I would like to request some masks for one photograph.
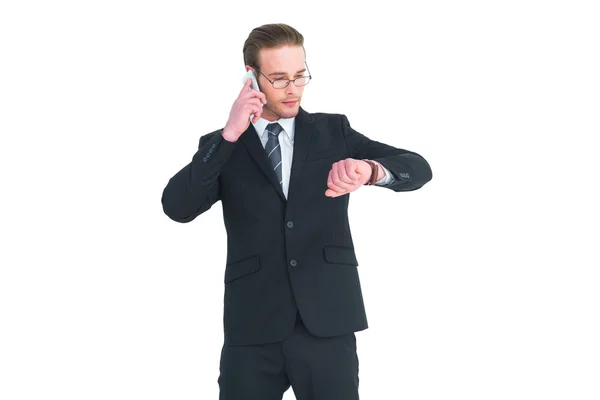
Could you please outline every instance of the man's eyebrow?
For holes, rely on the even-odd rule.
[[[286,75],[286,73],[284,72],[274,72],[269,74],[268,75],[268,76],[277,75]],[[296,74],[305,72],[306,71],[306,67],[305,69],[300,70],[296,72]]]

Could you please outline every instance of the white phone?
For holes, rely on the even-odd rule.
[[[256,90],[260,92],[255,74],[254,74],[253,70],[249,70],[244,74],[243,79],[243,84],[245,84],[249,78],[252,80],[251,87]],[[250,122],[254,118],[254,114],[250,114]],[[262,108],[263,105],[261,101],[261,103],[260,102]]]
[[[243,79],[243,83],[244,85],[247,81],[249,77],[252,81],[251,87],[256,90],[259,91],[260,91],[255,74],[254,74],[253,70],[248,70],[244,75]]]

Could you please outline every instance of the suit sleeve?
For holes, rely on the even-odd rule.
[[[375,183],[375,185],[382,186],[387,186],[392,183],[393,183],[394,179],[392,174],[391,173],[385,166],[381,165],[385,173],[385,176],[381,179]]]
[[[353,129],[345,115],[341,115],[342,130],[350,156],[356,159],[370,159],[378,162],[391,172],[393,180],[390,184],[381,187],[388,188],[397,192],[404,191],[412,191],[420,188],[432,179],[432,171],[428,162],[420,155],[414,152],[394,147],[372,140]]]
[[[232,154],[237,142],[229,142],[223,138],[220,130],[200,137],[199,148],[188,165],[184,167],[171,178],[164,189],[161,200],[164,213],[172,220],[183,223],[191,221],[201,214],[209,209],[220,199],[219,182],[218,178],[224,166]]]

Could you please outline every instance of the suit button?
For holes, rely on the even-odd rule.
[[[293,267],[297,266],[297,261],[295,260],[291,260],[290,263],[291,266]]]
[[[288,221],[286,225],[287,225],[288,228],[292,228],[294,227],[294,223],[292,221]]]

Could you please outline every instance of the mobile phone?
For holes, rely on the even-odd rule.
[[[251,87],[256,90],[260,92],[260,90],[258,86],[256,75],[254,74],[253,70],[249,70],[244,74],[243,79],[243,84],[245,84],[249,78],[252,80]],[[254,119],[254,114],[250,114],[250,120],[252,123],[253,117]],[[263,106],[262,101],[259,105]]]
[[[243,84],[245,84],[249,77],[252,81],[251,87],[256,90],[259,91],[260,91],[255,74],[254,74],[253,70],[248,70],[244,75],[243,80]]]

